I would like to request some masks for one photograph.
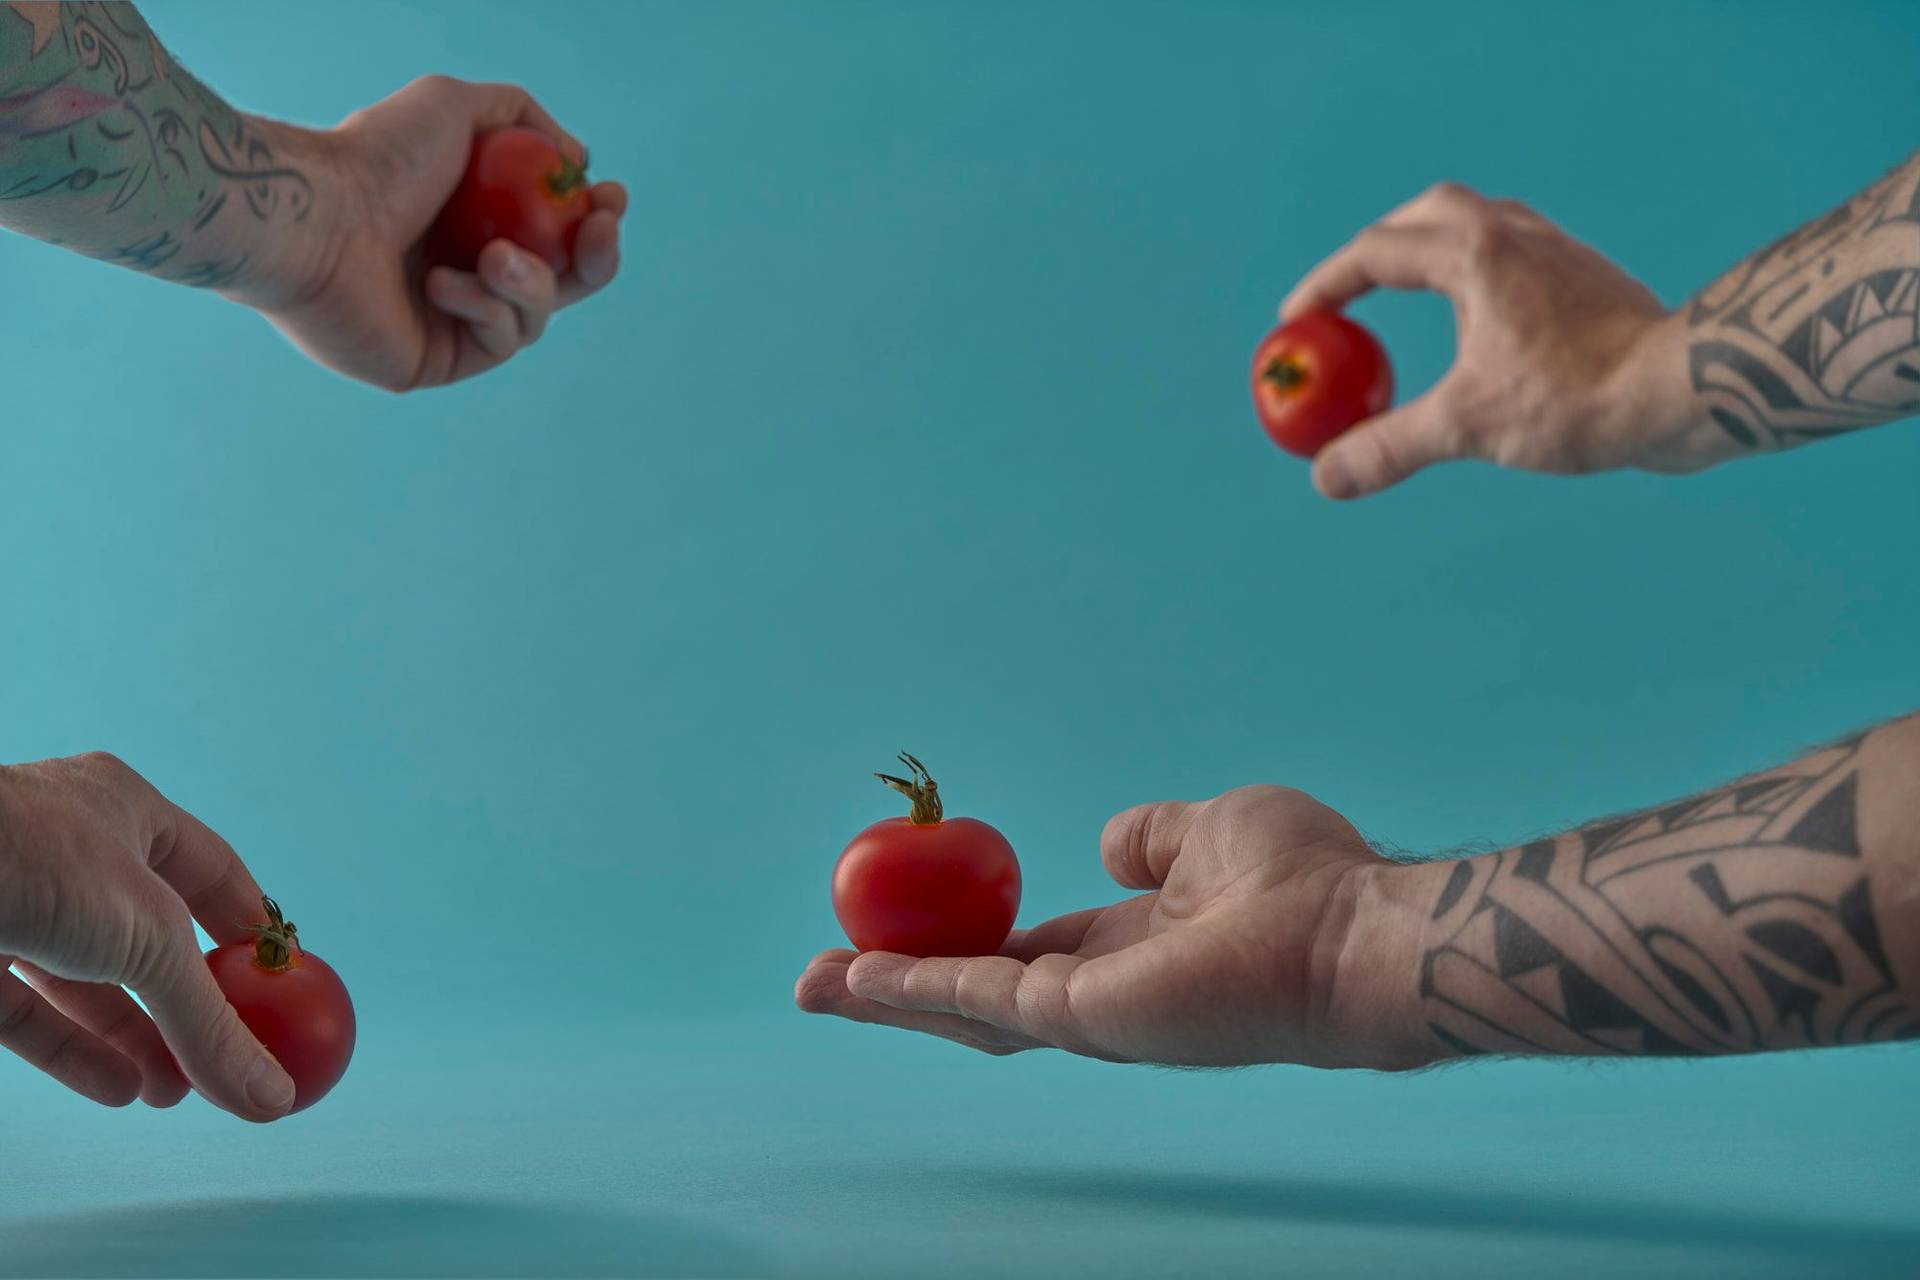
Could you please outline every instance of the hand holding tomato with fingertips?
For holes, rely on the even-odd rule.
[[[1268,333],[1256,350],[1251,373],[1253,400],[1263,428],[1276,445],[1299,457],[1310,458],[1346,430],[1385,411],[1393,400],[1392,370],[1384,349],[1369,331],[1336,311],[1308,312]]]
[[[544,260],[557,276],[565,273],[571,264],[575,236],[592,208],[584,154],[577,161],[565,154],[558,143],[536,128],[516,126],[483,132],[475,139],[466,171],[438,217],[431,239],[440,262],[464,271],[476,270],[481,251],[493,240],[504,238]]]
[[[861,832],[840,855],[831,880],[834,910],[850,941],[861,951],[883,951],[921,957],[990,955],[997,952],[1007,939],[1017,915],[1021,891],[1020,870],[1012,846],[996,828],[975,818],[946,818],[938,787],[919,760],[903,752],[899,757],[911,776],[874,775],[912,802],[909,816],[884,819]]]
[[[354,1008],[343,982],[331,967],[299,943],[297,927],[286,919],[272,898],[261,899],[269,923],[248,926],[255,939],[216,947],[205,955],[215,980],[242,1022],[285,1071],[295,1084],[295,1100],[289,1114],[310,1108],[338,1084],[351,1060],[357,1034]]]

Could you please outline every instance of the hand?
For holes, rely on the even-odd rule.
[[[491,369],[541,337],[552,315],[611,282],[619,266],[618,226],[628,200],[621,184],[601,181],[589,190],[593,208],[577,234],[572,270],[558,279],[543,260],[503,239],[486,246],[475,274],[429,263],[422,241],[465,170],[477,133],[518,123],[547,133],[577,160],[586,154],[522,89],[506,85],[472,84],[437,76],[423,78],[325,132],[313,133],[270,124],[278,153],[310,158],[316,172],[314,216],[322,230],[273,273],[259,301],[244,295],[312,359],[343,374],[398,392],[454,382]]]
[[[1405,1067],[1427,1060],[1384,1033],[1374,984],[1414,997],[1414,954],[1418,944],[1418,912],[1369,912],[1366,946],[1357,946],[1358,904],[1382,899],[1371,882],[1398,869],[1379,857],[1345,819],[1297,790],[1248,786],[1204,803],[1161,803],[1129,809],[1110,821],[1100,843],[1105,868],[1122,887],[1148,891],[1114,905],[1070,914],[1014,935],[997,957],[919,959],[879,952],[826,951],[813,960],[797,982],[796,1001],[803,1010],[933,1034],[997,1055],[1046,1046],[1113,1061],[1218,1066],[1285,1061],[1320,1066]]]
[[[1313,481],[1330,498],[1353,498],[1377,492],[1438,461],[1477,458],[1528,471],[1578,473],[1629,466],[1665,471],[1697,469],[1732,453],[1717,430],[1693,409],[1681,341],[1658,299],[1606,259],[1514,200],[1488,200],[1461,186],[1443,182],[1387,215],[1310,271],[1284,301],[1283,320],[1317,309],[1335,309],[1379,286],[1438,291],[1454,303],[1459,354],[1451,370],[1427,393],[1352,429],[1316,457]]]
[[[195,918],[219,944],[245,940],[248,925],[266,923],[259,888],[231,847],[201,823],[168,801],[131,769],[110,756],[95,754],[0,769],[0,1045],[83,1095],[109,1106],[124,1106],[138,1097],[157,1107],[171,1106],[185,1095],[189,1082],[212,1102],[250,1121],[268,1121],[286,1113],[295,1096],[292,1081],[242,1024],[213,979],[191,927]],[[131,988],[147,1006],[144,1013],[123,988]]]

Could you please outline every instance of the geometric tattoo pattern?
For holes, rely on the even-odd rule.
[[[1840,208],[1790,233],[1737,266],[1698,295],[1689,308],[1689,325],[1697,332],[1689,353],[1690,376],[1713,421],[1736,443],[1751,449],[1780,448],[1920,412],[1920,156],[1915,157]]]
[[[1459,1054],[1694,1055],[1918,1037],[1920,1018],[1898,992],[1880,938],[1855,830],[1856,740],[1714,792],[1455,865],[1431,913],[1420,984],[1431,1032]]]

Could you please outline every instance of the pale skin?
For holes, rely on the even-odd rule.
[[[317,363],[392,392],[434,387],[493,369],[541,337],[554,314],[604,287],[616,275],[625,192],[617,182],[599,182],[564,275],[503,239],[487,246],[473,274],[433,263],[423,237],[461,175],[478,132],[515,123],[545,132],[577,159],[583,148],[521,88],[428,77],[324,130],[238,113],[174,60],[131,4],[0,3],[0,226],[172,282],[213,290],[260,313]],[[283,1116],[294,1097],[289,1078],[238,1021],[203,964],[191,924],[195,920],[219,943],[242,941],[264,918],[260,887],[230,846],[113,757],[96,755],[0,768],[0,1045],[85,1096],[106,1105],[175,1105],[191,1087],[215,1104],[252,1122]]]
[[[1205,802],[1146,804],[1115,816],[1099,842],[1106,871],[1134,896],[1018,931],[998,956],[928,959],[834,948],[815,957],[796,983],[801,1009],[943,1037],[994,1055],[1048,1047],[1114,1061],[1214,1067],[1278,1062],[1397,1071],[1473,1055],[1700,1055],[1920,1038],[1920,716],[1911,716],[1705,794],[1473,858],[1402,865],[1379,856],[1344,817],[1294,789],[1246,786]],[[1399,207],[1306,274],[1282,305],[1283,318],[1343,305],[1377,287],[1436,290],[1454,302],[1459,349],[1453,367],[1432,390],[1342,435],[1314,460],[1314,484],[1335,499],[1375,494],[1440,461],[1478,459],[1527,470],[1574,474],[1629,467],[1679,473],[1905,417],[1920,410],[1920,155],[1840,207],[1746,259],[1675,312],[1602,256],[1524,206],[1443,183]]]

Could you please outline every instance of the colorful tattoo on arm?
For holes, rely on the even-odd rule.
[[[301,168],[284,162],[255,125],[173,62],[132,4],[17,1],[0,5],[0,223],[99,258],[186,284],[218,288],[246,272],[263,230],[306,220],[313,204],[313,185]]]

